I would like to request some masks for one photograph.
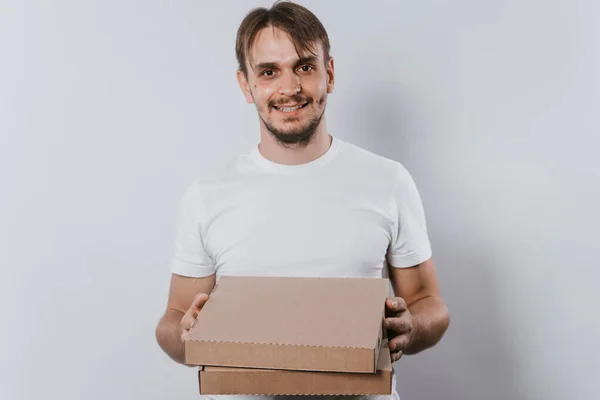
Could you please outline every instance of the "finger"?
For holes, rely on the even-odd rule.
[[[385,328],[388,330],[398,334],[409,333],[412,331],[412,319],[408,316],[403,317],[395,318],[386,318],[384,324]]]
[[[399,313],[407,310],[407,306],[405,300],[399,297],[395,297],[393,298],[388,298],[386,301],[387,310],[393,313]]]
[[[194,299],[190,308],[191,308],[195,309],[199,311],[204,305],[208,299],[208,295],[204,293],[199,293],[201,294],[196,295]]]
[[[181,333],[180,340],[181,342],[185,342],[189,336],[189,330],[185,330]]]
[[[190,330],[193,326],[196,320],[198,314],[195,312],[190,312],[183,316],[181,323],[181,326],[184,331]]]
[[[397,361],[402,357],[402,353],[401,351],[396,353],[395,353],[391,355],[392,361],[392,362],[396,362]]]
[[[180,340],[183,342],[188,338],[189,334],[189,332],[193,324],[194,320],[194,319],[190,317],[192,316],[186,315],[182,320],[180,324],[181,333],[180,334]]]
[[[390,340],[389,345],[390,350],[394,353],[401,352],[408,346],[409,342],[409,336],[407,335],[400,335]]]

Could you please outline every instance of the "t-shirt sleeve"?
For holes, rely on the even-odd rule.
[[[171,272],[179,275],[198,278],[212,275],[215,271],[214,265],[210,256],[205,249],[201,226],[202,206],[203,206],[198,182],[196,181],[187,188],[180,203],[178,222],[174,247],[174,252],[171,265]]]
[[[391,242],[388,251],[387,260],[393,267],[402,268],[414,266],[427,260],[432,256],[431,244],[428,235],[423,204],[416,185],[411,175],[400,163],[397,170],[397,175],[391,201],[392,205],[392,223]]]

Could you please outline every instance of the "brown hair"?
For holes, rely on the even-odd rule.
[[[270,9],[262,7],[251,10],[241,23],[237,33],[236,46],[236,56],[240,68],[247,77],[246,59],[251,50],[255,38],[259,31],[267,27],[279,28],[288,34],[298,54],[308,51],[315,56],[315,47],[318,42],[322,44],[326,63],[330,58],[330,45],[328,35],[324,27],[316,16],[310,11],[304,7],[291,2],[277,0]]]

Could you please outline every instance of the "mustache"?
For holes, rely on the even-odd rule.
[[[284,99],[279,99],[275,101],[272,101],[268,104],[271,106],[278,106],[287,104],[292,103],[300,104],[307,103],[312,103],[313,99],[310,97],[303,96],[298,94]]]

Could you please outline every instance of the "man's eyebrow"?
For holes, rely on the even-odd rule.
[[[309,64],[317,62],[317,57],[315,56],[309,56],[305,57],[302,57],[297,61],[295,65],[298,66],[306,64]]]
[[[259,71],[268,70],[278,69],[280,65],[276,62],[262,62],[255,65],[254,69]],[[297,60],[294,65],[296,67],[307,64],[316,63],[318,58],[314,56],[309,56],[307,57],[302,57]]]
[[[273,62],[264,62],[256,65],[255,65],[254,69],[259,71],[266,70],[276,69],[279,67],[277,63]]]

